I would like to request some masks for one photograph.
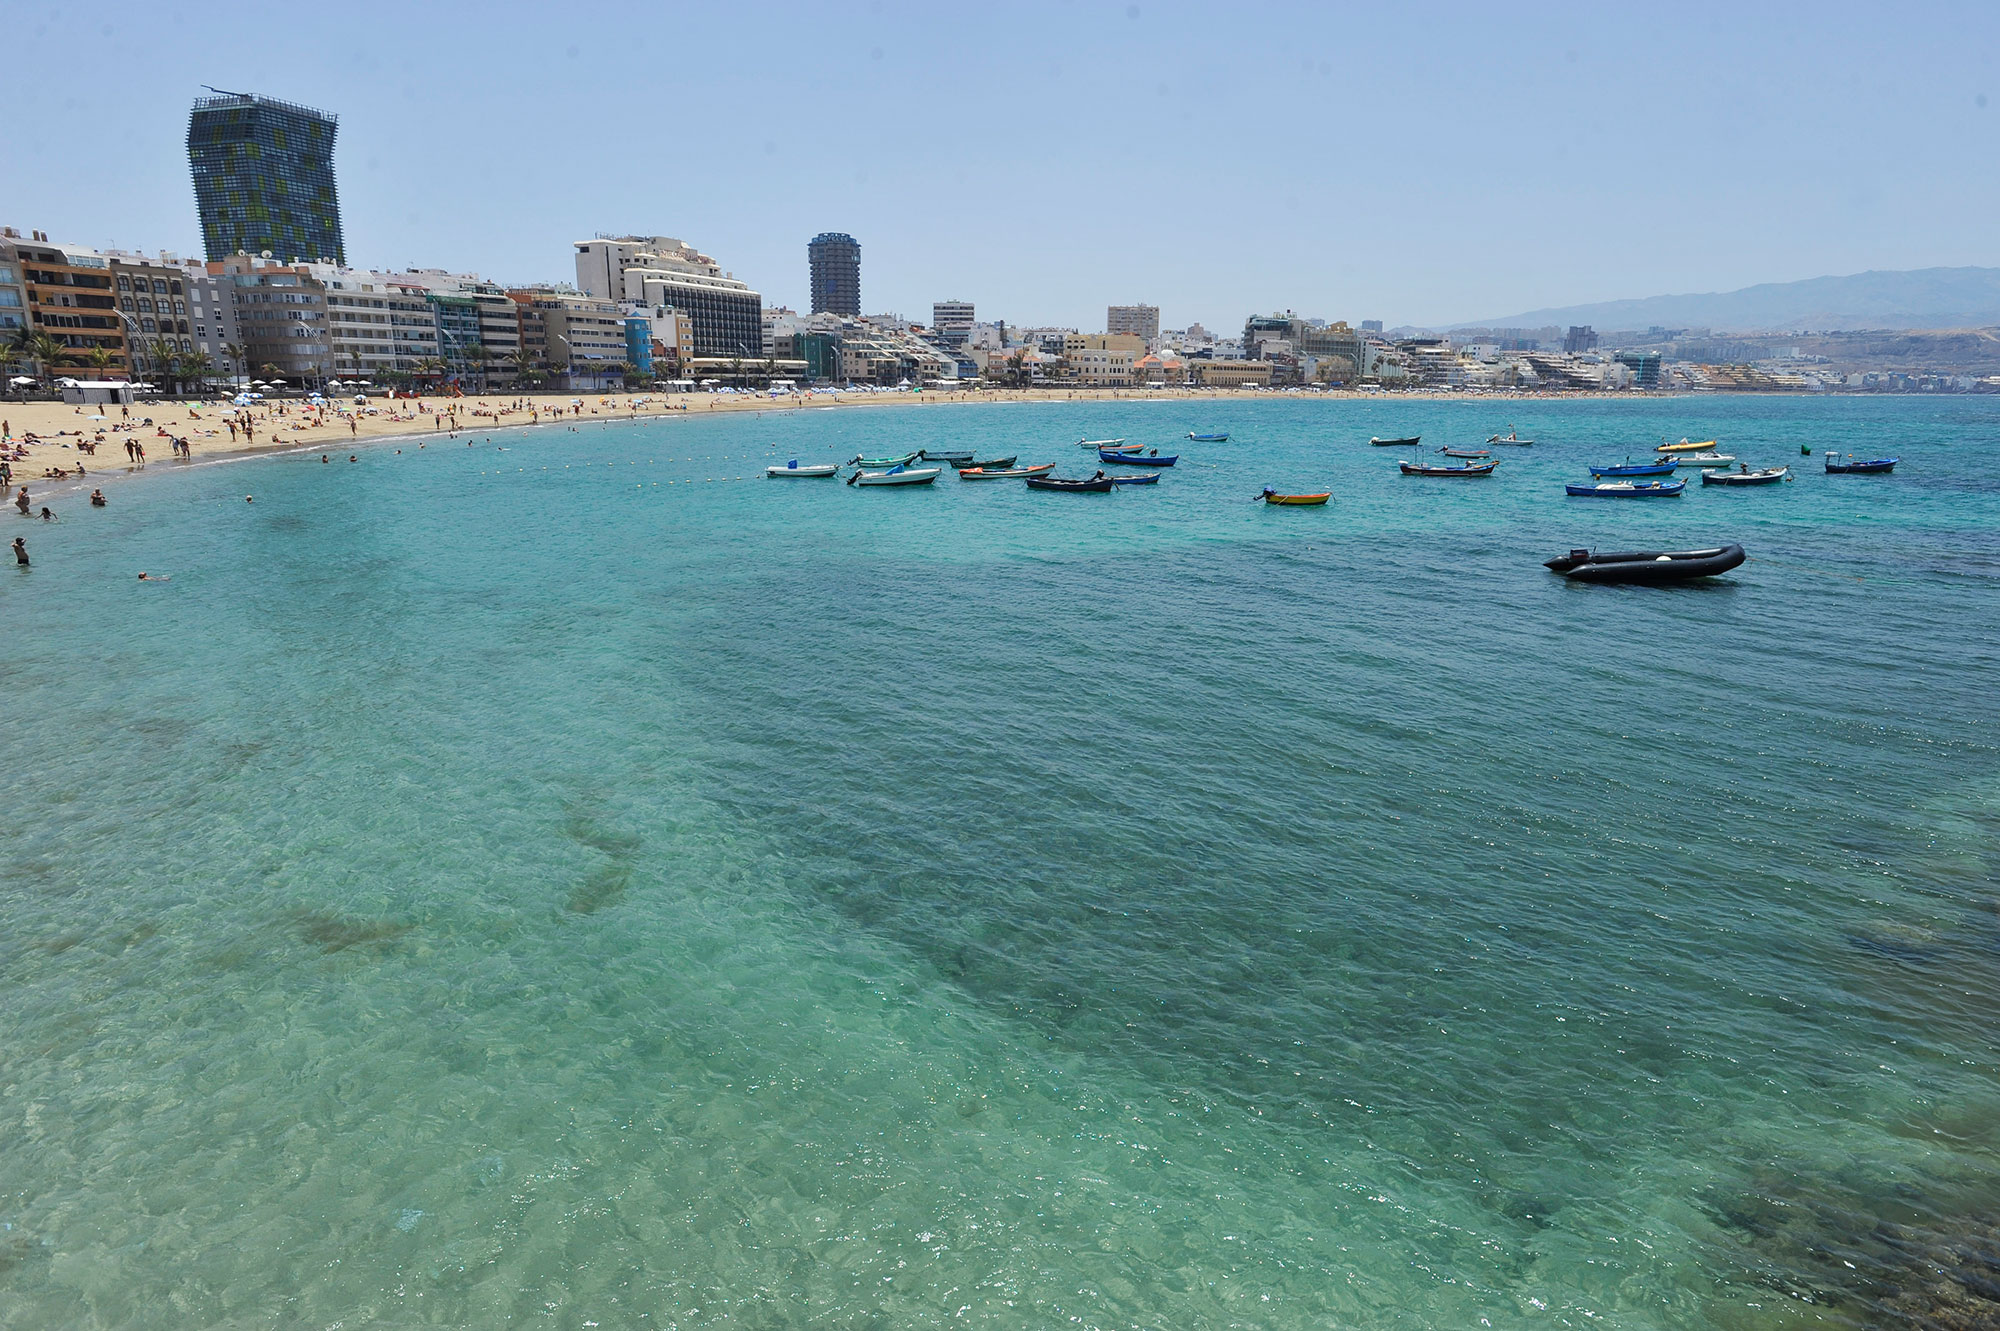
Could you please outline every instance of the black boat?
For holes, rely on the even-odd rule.
[[[1041,477],[1029,477],[1024,481],[1028,488],[1042,490],[1103,493],[1111,491],[1114,481],[1100,472],[1095,477],[1084,479],[1064,479]]]
[[[1421,436],[1415,436],[1396,438],[1389,438],[1371,437],[1370,444],[1378,447],[1395,446],[1415,447],[1420,443]]]
[[[1732,570],[1745,561],[1745,551],[1739,543],[1721,547],[1687,551],[1592,552],[1586,549],[1574,549],[1567,554],[1544,562],[1550,570],[1573,580],[1602,583],[1668,583],[1712,576]]]
[[[1885,474],[1891,472],[1900,458],[1892,457],[1862,460],[1836,461],[1834,455],[1827,454],[1825,464],[1826,474]]]
[[[1011,455],[1006,457],[981,461],[967,461],[955,463],[955,468],[961,470],[973,469],[994,470],[1002,470],[1013,467],[1017,463],[1018,455]],[[969,459],[974,455],[966,454],[961,456]]]
[[[920,455],[923,460],[941,463],[956,467],[975,465],[973,461],[975,454],[971,452],[942,452],[923,450]]]

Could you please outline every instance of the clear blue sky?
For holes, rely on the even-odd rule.
[[[2000,264],[2000,5],[1275,5],[1133,3],[640,5],[376,4],[63,4],[2,0],[9,98],[0,169],[0,220],[76,242],[194,252],[198,234],[184,145],[187,108],[202,83],[301,101],[339,114],[338,172],[351,262],[475,270],[502,281],[572,278],[570,241],[601,231],[664,233],[694,241],[775,304],[806,304],[805,242],[819,230],[846,230],[862,241],[864,308],[926,317],[932,299],[972,298],[983,318],[1100,328],[1107,302],[1157,302],[1168,326],[1236,327],[1249,312],[1284,307],[1323,317],[1441,324],[1557,305],[1886,268]]]

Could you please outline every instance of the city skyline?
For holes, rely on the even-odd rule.
[[[203,28],[135,9],[97,32],[107,56],[147,54],[112,103],[62,99],[57,52],[74,34],[45,15],[18,24],[23,111],[0,180],[22,222],[82,244],[202,252],[181,126],[206,81],[325,109],[341,118],[340,198],[349,260],[382,268],[440,266],[512,282],[560,279],[574,237],[615,230],[692,236],[774,305],[810,307],[800,245],[832,226],[869,244],[869,309],[915,315],[954,295],[1009,319],[1092,326],[1108,303],[1143,291],[1167,326],[1226,325],[1259,308],[1440,326],[1518,310],[1863,271],[1993,263],[1986,217],[2000,197],[1990,174],[1967,170],[1999,132],[1986,57],[2000,20],[1983,8],[1937,5],[1909,23],[1796,25],[1722,8],[1660,16],[1577,9],[1524,18],[1469,11],[1417,41],[1392,17],[1277,7],[1219,34],[1192,7],[1154,4],[1031,7],[971,48],[954,20],[917,31],[877,8],[831,26],[812,52],[758,46],[758,78],[798,94],[706,128],[701,150],[683,154],[700,189],[646,167],[639,131],[610,126],[583,148],[543,101],[419,77],[419,50],[540,70],[548,83],[619,74],[672,47],[733,49],[753,34],[716,16],[687,16],[669,34],[634,10],[633,40],[603,52],[504,11],[482,19],[449,4],[417,15],[363,4],[315,62],[271,61],[260,29],[224,5]],[[946,69],[971,114],[1048,120],[1045,134],[938,140],[937,150],[814,149],[782,108],[868,87],[921,83]],[[91,134],[120,144],[117,172],[73,169],[66,155]],[[1117,111],[1107,137],[1056,133],[1070,103]],[[717,90],[744,75],[677,66],[681,91]],[[470,122],[484,132],[432,140],[410,126]],[[376,30],[393,13],[401,41],[385,48]],[[1946,48],[1925,35],[1942,23],[1962,36]]]

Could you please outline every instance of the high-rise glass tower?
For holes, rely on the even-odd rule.
[[[279,259],[345,263],[337,190],[332,164],[337,118],[302,106],[249,94],[222,93],[196,100],[191,113],[187,141],[205,252],[209,260],[219,260],[241,250],[256,255],[268,250]]]
[[[826,312],[853,317],[860,316],[860,246],[854,238],[844,233],[822,233],[811,240],[808,247],[811,293],[811,313]]]

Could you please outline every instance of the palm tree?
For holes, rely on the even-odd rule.
[[[117,358],[116,354],[101,344],[92,346],[82,359],[100,378],[108,370]]]
[[[462,352],[464,359],[470,363],[478,379],[479,391],[483,394],[486,390],[487,364],[493,355],[483,343],[471,343],[464,347]]]
[[[240,343],[231,342],[222,344],[221,351],[230,364],[232,376],[240,376],[247,363],[247,349]]]
[[[143,350],[144,357],[150,368],[148,372],[161,374],[168,379],[168,386],[170,393],[178,389],[174,369],[177,353],[174,345],[161,338],[155,338],[145,343]]]
[[[195,352],[176,356],[173,363],[175,375],[183,383],[200,380],[205,381],[215,368],[214,362],[211,356],[204,352]]]
[[[59,362],[67,358],[69,349],[61,340],[45,332],[30,332],[25,329],[17,337],[17,345],[21,353],[40,366],[40,372],[45,381],[52,381],[54,369]]]

